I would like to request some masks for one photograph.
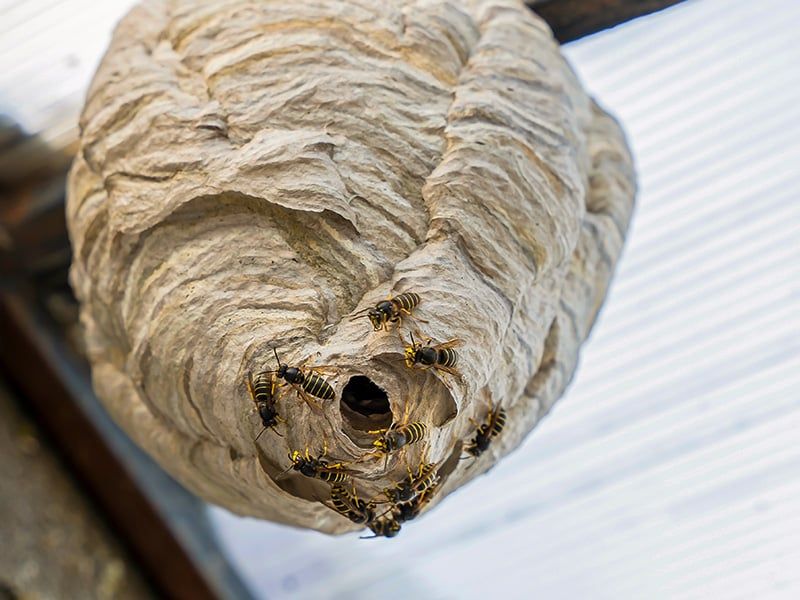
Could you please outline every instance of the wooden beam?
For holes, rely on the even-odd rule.
[[[683,0],[527,0],[526,4],[547,22],[553,30],[555,37],[563,44],[618,25],[638,17],[658,11],[681,2]]]
[[[24,398],[31,413],[78,481],[100,510],[160,597],[175,598],[248,600],[252,597],[226,562],[205,520],[203,505],[171,479],[118,430],[100,406],[91,389],[87,366],[76,361],[37,305],[36,299],[13,291],[0,292],[0,372]]]

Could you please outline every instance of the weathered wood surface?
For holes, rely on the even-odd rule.
[[[545,20],[552,29],[556,38],[563,44],[618,25],[635,18],[652,13],[677,4],[684,0],[527,0],[526,4]]]
[[[141,599],[153,597],[131,561],[127,557],[87,499],[80,494],[72,480],[64,472],[62,463],[43,440],[41,435],[21,412],[0,378],[0,485],[0,538],[4,542],[0,557],[0,598],[56,598]]]
[[[288,449],[320,451],[325,440],[332,456],[354,462],[361,494],[368,497],[405,476],[406,460],[364,460],[372,438],[363,431],[390,422],[388,413],[361,420],[336,400],[317,413],[286,392],[278,405],[287,421],[282,439],[269,432],[253,443],[260,428],[245,386],[247,372],[275,367],[270,348],[277,345],[285,362],[336,365],[331,380],[339,397],[350,377],[365,374],[387,392],[393,417],[427,422],[432,434],[404,456],[411,465],[426,459],[444,465],[442,496],[479,474],[517,445],[562,393],[602,300],[627,227],[635,188],[630,156],[618,125],[590,100],[561,56],[547,26],[518,2],[483,1],[435,4],[344,2],[282,6],[146,2],[122,22],[92,85],[82,119],[83,139],[69,182],[68,223],[75,253],[71,278],[80,301],[96,391],[114,418],[174,476],[205,498],[238,512],[337,533],[354,527],[318,502],[328,490],[299,475],[282,476]],[[372,332],[367,320],[348,317],[381,299],[408,289],[422,294],[419,329],[436,340],[463,339],[458,376],[406,370],[397,336]],[[505,405],[510,422],[492,450],[476,461],[456,461],[463,442],[475,433],[469,418],[482,419],[488,401]]]

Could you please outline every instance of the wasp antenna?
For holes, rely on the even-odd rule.
[[[350,320],[354,320],[361,317],[363,315],[367,313],[373,307],[368,307],[354,313],[351,316]]]
[[[278,365],[280,367],[282,366],[277,354],[276,348],[274,346],[272,349]],[[272,372],[274,372],[273,370]]]
[[[367,536],[360,536],[359,539],[368,539],[377,538],[378,536],[376,533],[375,535]]]
[[[266,430],[268,428],[264,427],[263,427],[259,434],[258,434],[254,440],[256,443],[261,436]]]
[[[255,398],[254,387],[253,383],[252,372],[248,371],[247,376],[247,383],[249,392],[253,398]]]
[[[407,425],[409,416],[409,402],[407,398],[404,403],[404,407],[403,418],[401,426],[403,426]]]

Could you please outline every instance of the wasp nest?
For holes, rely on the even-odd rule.
[[[153,0],[137,7],[120,24],[85,101],[80,149],[69,180],[68,221],[74,252],[71,280],[81,302],[95,390],[117,422],[170,473],[201,497],[239,513],[337,534],[370,525],[383,534],[486,470],[520,443],[564,390],[606,291],[632,210],[635,184],[629,153],[619,126],[586,95],[543,22],[517,1],[340,0],[295,2]],[[451,341],[458,361],[435,346]]]

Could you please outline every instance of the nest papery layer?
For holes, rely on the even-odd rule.
[[[68,223],[75,253],[71,277],[81,303],[96,391],[115,419],[176,478],[205,498],[240,513],[336,533],[357,528],[322,504],[327,485],[286,473],[289,449],[321,451],[324,440],[332,457],[356,462],[361,493],[368,496],[397,481],[422,459],[447,465],[439,498],[486,470],[517,445],[564,391],[604,295],[622,244],[633,204],[635,184],[630,155],[619,127],[583,91],[544,24],[518,1],[428,2],[423,1],[233,2],[147,1],[123,19],[90,89],[82,119],[82,143],[69,180]],[[287,422],[253,442],[261,427],[246,387],[246,373],[276,368],[273,346],[286,364],[323,365],[337,397],[315,412],[288,387],[282,389],[278,408]],[[368,426],[392,415],[359,417],[340,405],[341,392],[353,376],[364,375],[386,391],[394,419],[426,422],[429,439],[392,458],[386,473],[382,459],[368,459]],[[399,331],[407,341],[411,332],[441,341],[460,338],[458,375],[405,368]],[[367,320],[349,317],[385,298],[405,291],[416,291],[423,300],[398,330],[375,333]],[[454,461],[491,403],[501,403],[508,413],[507,428],[480,459]]]

